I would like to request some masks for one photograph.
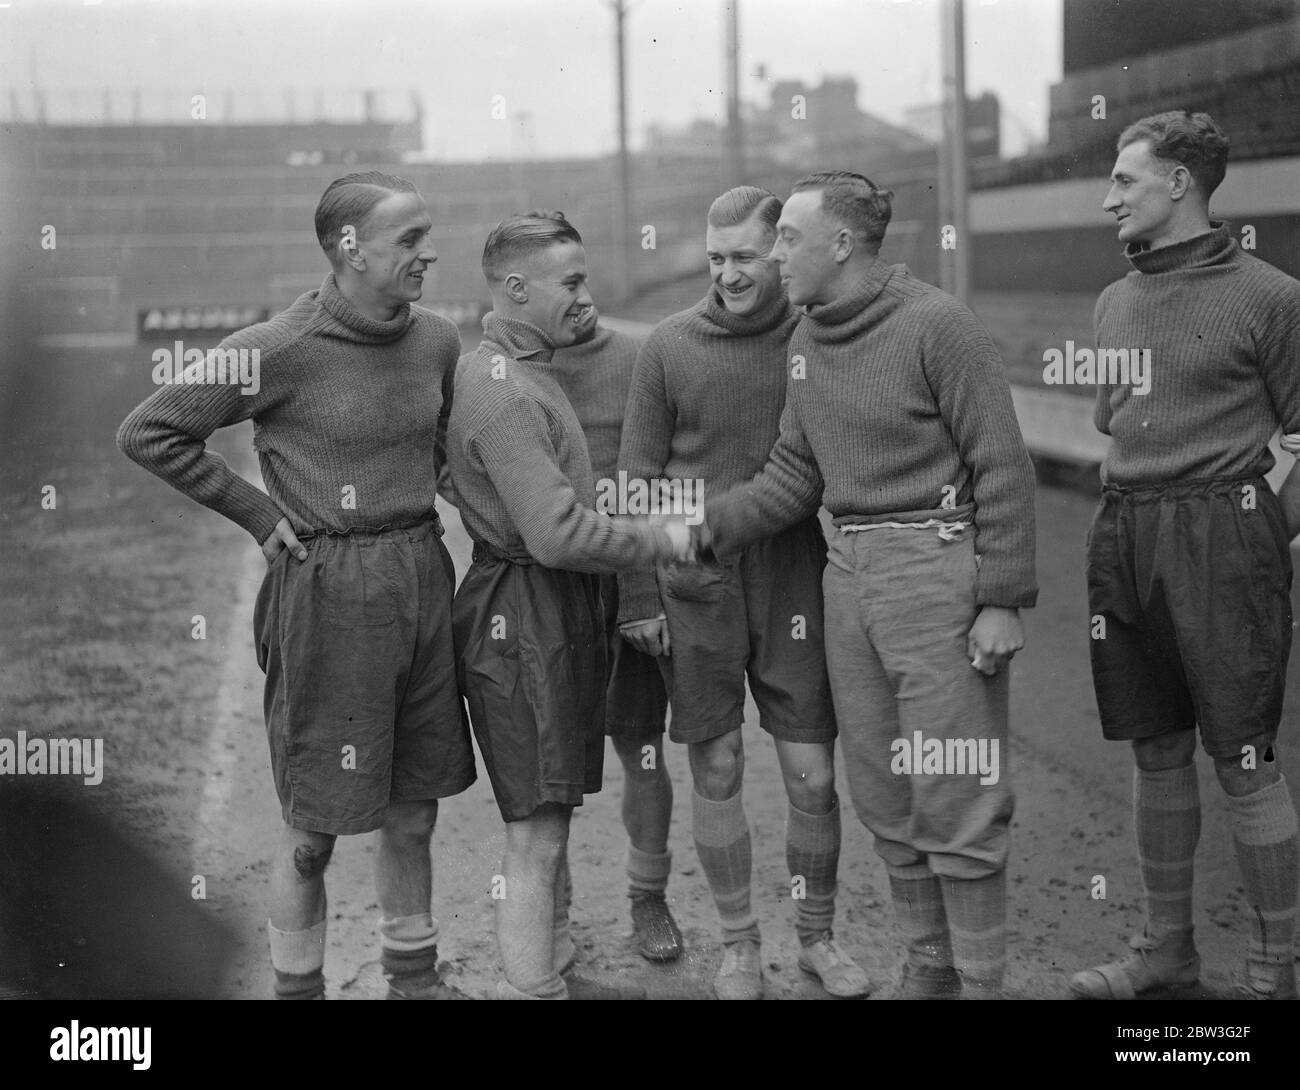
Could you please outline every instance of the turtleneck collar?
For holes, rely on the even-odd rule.
[[[554,342],[543,330],[529,322],[504,316],[495,311],[489,311],[484,317],[482,323],[485,338],[504,348],[513,359],[527,359],[538,362],[549,363],[557,347]]]
[[[1192,268],[1221,264],[1234,253],[1237,245],[1226,222],[1211,220],[1211,230],[1181,242],[1151,250],[1130,242],[1124,250],[1125,256],[1137,271],[1144,274],[1156,274]]]
[[[857,319],[880,294],[890,279],[899,271],[906,271],[905,266],[888,264],[878,258],[865,270],[861,279],[844,295],[828,303],[812,305],[805,310],[811,335],[818,341],[837,341],[850,338],[858,332],[861,324]]]
[[[709,322],[730,334],[738,336],[754,336],[768,332],[787,320],[795,312],[783,288],[759,310],[749,315],[734,315],[727,309],[716,288],[711,286],[704,300],[705,316]]]
[[[330,332],[344,339],[360,343],[377,344],[392,342],[404,336],[414,320],[410,304],[404,302],[393,318],[387,321],[377,321],[362,314],[340,290],[333,271],[325,279],[317,297],[318,304],[330,318]]]

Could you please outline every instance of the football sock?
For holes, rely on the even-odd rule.
[[[759,928],[751,909],[750,892],[752,859],[751,840],[742,801],[742,792],[738,791],[733,797],[722,801],[712,801],[693,791],[693,815],[694,837],[698,855],[720,914],[724,945],[749,940],[759,942]]]
[[[941,885],[953,956],[953,963],[961,977],[964,999],[1000,998],[1005,968],[1006,930],[1005,926],[1006,874],[1003,870],[991,875],[975,879],[941,878]]]
[[[801,945],[806,946],[831,933],[834,919],[838,864],[841,838],[841,823],[838,799],[833,799],[830,810],[822,815],[808,814],[789,804],[787,824],[786,855],[795,894],[796,933]]]
[[[1292,966],[1298,882],[1300,878],[1300,839],[1297,834],[1297,819],[1285,777],[1261,790],[1242,797],[1227,797],[1234,828],[1234,845],[1252,915],[1247,964],[1250,987],[1269,993],[1279,986],[1279,977]]]
[[[1180,768],[1152,771],[1134,769],[1134,814],[1139,867],[1147,895],[1148,937],[1157,942],[1171,935],[1178,944],[1190,943],[1193,927],[1193,896],[1194,858],[1201,827],[1201,818],[1196,767],[1190,763]]]
[[[272,967],[275,975],[274,994],[277,999],[307,1000],[322,999],[325,993],[325,983],[323,974],[326,921],[322,920],[310,928],[298,931],[282,931],[274,927],[268,919],[268,932]]]

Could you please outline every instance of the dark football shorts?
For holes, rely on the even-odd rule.
[[[618,582],[616,576],[606,575],[600,578],[608,645],[608,663],[609,678],[606,693],[605,725],[608,736],[653,743],[664,733],[668,701],[664,670],[658,657],[644,654],[623,638],[618,625]]]
[[[607,639],[598,575],[546,568],[527,557],[507,558],[479,541],[474,548],[474,561],[456,593],[453,610],[459,675],[474,732],[504,821],[527,819],[542,803],[580,805],[584,794],[600,791],[603,771]]]
[[[667,661],[672,709],[669,737],[679,743],[702,742],[728,733],[743,724],[746,675],[758,709],[760,726],[778,740],[807,743],[832,741],[837,735],[825,660],[822,577],[827,550],[820,523],[813,518],[753,544],[717,563],[667,566],[658,571],[660,594],[668,621],[671,650]]]
[[[1203,479],[1128,487],[1106,485],[1088,535],[1087,558],[1093,679],[1104,736],[1113,740],[1142,739],[1200,727],[1205,752],[1218,759],[1240,758],[1243,746],[1267,747],[1275,740],[1281,715],[1292,628],[1290,597],[1292,566],[1281,505],[1263,477]]]
[[[380,828],[389,802],[430,800],[455,795],[475,782],[475,764],[463,704],[457,687],[451,611],[455,572],[435,520],[404,529],[300,536],[309,556],[301,563],[283,548],[266,572],[255,607],[254,625],[258,662],[266,675],[264,701],[272,768],[285,822],[293,828],[331,834],[356,834]]]

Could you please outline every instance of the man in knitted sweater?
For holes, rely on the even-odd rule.
[[[425,202],[406,180],[370,171],[346,176],[329,185],[314,214],[318,240],[333,268],[322,284],[273,319],[227,337],[216,351],[249,352],[258,372],[257,392],[212,378],[222,372],[199,363],[182,381],[161,388],[127,417],[117,435],[123,452],[195,500],[237,522],[260,542],[268,567],[253,616],[258,662],[266,674],[265,707],[272,768],[284,818],[271,876],[270,949],[278,998],[322,999],[326,908],[324,875],[337,835],[380,830],[376,867],[382,963],[391,998],[465,998],[442,983],[437,968],[437,922],[431,915],[430,841],[441,798],[464,791],[475,779],[473,752],[455,675],[451,612],[454,572],[434,507],[459,340],[454,325],[419,306],[425,272],[436,259]],[[214,429],[252,419],[266,493],[237,475],[204,442]]]
[[[601,587],[608,646],[605,727],[624,772],[622,819],[628,838],[627,869],[634,935],[639,953],[649,961],[662,962],[679,958],[683,939],[665,899],[672,860],[668,840],[673,800],[672,784],[663,760],[663,737],[667,708],[666,686],[659,660],[622,639],[618,624],[618,579],[612,575],[602,575]],[[602,486],[616,497],[617,458],[633,370],[640,341],[599,323],[594,307],[577,343],[556,352],[552,360],[555,376],[573,407],[586,439],[599,498]]]
[[[1113,439],[1102,467],[1103,495],[1087,540],[1092,673],[1105,738],[1132,742],[1135,761],[1134,808],[1139,865],[1147,892],[1147,924],[1129,957],[1075,974],[1071,990],[1086,998],[1119,998],[1196,981],[1200,966],[1193,940],[1193,863],[1200,827],[1195,727],[1226,795],[1252,926],[1242,998],[1296,998],[1293,943],[1300,855],[1295,811],[1275,754],[1292,630],[1290,541],[1300,529],[1300,474],[1294,466],[1277,496],[1263,478],[1275,462],[1267,443],[1279,425],[1291,436],[1300,431],[1300,283],[1241,250],[1226,224],[1209,220],[1208,201],[1225,174],[1229,142],[1208,115],[1177,111],[1140,119],[1122,133],[1104,210],[1114,214],[1132,271],[1101,293],[1095,315],[1098,360],[1146,353],[1146,374],[1137,386],[1131,374],[1100,375],[1095,424]]]
[[[568,930],[568,835],[572,808],[601,786],[606,692],[606,637],[598,574],[650,565],[690,553],[690,532],[683,520],[615,519],[595,510],[595,483],[583,430],[554,372],[553,352],[578,341],[594,321],[581,236],[559,213],[512,215],[494,228],[484,245],[483,268],[493,300],[479,348],[459,361],[448,435],[448,463],[461,514],[474,543],[474,562],[455,595],[454,614],[458,667],[473,726],[506,828],[503,896],[496,900],[498,941],[506,977],[497,988],[502,998],[632,998],[635,992],[601,988],[572,974],[575,952]]]
[[[723,496],[706,498],[701,546],[722,555],[811,516],[823,502],[836,524],[824,578],[826,656],[852,802],[886,864],[899,924],[909,943],[900,996],[997,998],[1005,965],[1005,865],[1013,800],[1005,765],[1008,718],[1008,660],[1024,642],[1017,610],[1035,604],[1033,476],[996,349],[973,315],[960,303],[877,256],[891,213],[891,195],[856,173],[835,171],[813,174],[797,182],[779,221],[772,257],[787,278],[790,301],[806,309],[788,348],[788,384],[779,437],[760,473]]]
[[[848,998],[869,992],[868,978],[835,941],[832,931],[840,840],[840,810],[834,787],[833,751],[836,728],[826,673],[820,583],[827,549],[814,505],[793,527],[773,526],[726,563],[663,569],[621,575],[619,615],[628,639],[645,652],[668,654],[672,678],[671,739],[687,744],[693,780],[693,826],[697,851],[721,918],[725,953],[713,986],[720,999],[759,999],[763,990],[759,928],[750,907],[751,841],[742,799],[744,756],[741,733],[747,676],[763,727],[774,739],[788,798],[787,852],[801,968],[817,976],[831,994]],[[744,185],[721,195],[708,210],[706,244],[714,282],[702,302],[659,323],[640,353],[633,378],[619,462],[630,480],[700,482],[710,496],[748,479],[761,468],[776,437],[785,396],[787,345],[798,318],[781,285],[778,268],[769,259],[782,202],[765,190]]]

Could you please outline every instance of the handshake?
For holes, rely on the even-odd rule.
[[[698,563],[713,560],[711,535],[703,518],[695,525],[688,523],[682,514],[649,516],[649,524],[663,531],[671,544],[671,552],[660,556],[661,561],[675,561],[679,563]]]
[[[671,549],[660,554],[659,561],[693,564],[712,561],[714,557],[710,532],[703,518],[693,525],[687,522],[683,515],[651,515],[648,520],[650,525],[663,532]],[[627,622],[620,625],[621,634],[633,647],[645,654],[658,657],[670,655],[671,644],[666,617],[662,613],[656,617]]]

